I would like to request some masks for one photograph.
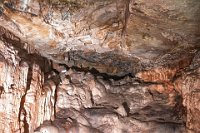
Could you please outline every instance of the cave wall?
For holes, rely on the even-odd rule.
[[[44,128],[53,127],[50,133],[55,131],[70,133],[135,133],[142,132],[151,133],[196,133],[200,132],[199,116],[200,112],[199,99],[200,76],[199,78],[200,68],[199,26],[200,20],[199,14],[200,8],[200,2],[197,0],[167,0],[169,1],[157,0],[150,1],[144,0],[107,0],[103,1],[99,0],[83,0],[79,1],[75,0],[61,0],[41,1],[35,0],[25,1],[1,0],[0,5],[0,99],[0,132],[4,133],[29,133],[38,132]]]
[[[54,110],[53,110],[55,102],[55,92],[56,86],[52,81],[50,88],[44,86],[45,73],[49,69],[47,65],[48,65],[48,61],[44,58],[35,54],[29,54],[23,49],[16,48],[15,45],[12,45],[7,42],[0,41],[1,53],[1,83],[1,99],[0,97],[1,103],[0,111],[1,113],[1,125],[0,132],[5,133],[29,132],[33,132],[35,128],[39,126],[45,120],[51,120],[54,116]],[[45,92],[43,88],[48,89],[53,89],[49,92]]]
[[[74,128],[79,128],[80,132],[111,132],[115,133],[126,132],[171,132],[199,132],[198,118],[199,112],[199,107],[198,103],[199,99],[198,91],[199,85],[199,52],[196,53],[188,67],[183,68],[177,72],[168,70],[163,72],[165,68],[142,72],[137,78],[129,75],[124,77],[110,76],[94,71],[77,68],[64,68],[65,72],[59,74],[55,72],[62,68],[59,64],[52,64],[52,62],[34,53],[28,53],[26,49],[25,45],[18,45],[18,41],[12,42],[8,42],[2,38],[1,45],[1,128],[1,132],[18,132],[20,133],[33,132],[38,129],[41,125],[47,121],[53,121],[54,125],[61,125],[68,132]]]

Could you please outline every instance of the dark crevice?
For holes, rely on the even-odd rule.
[[[133,75],[130,73],[127,74],[123,76],[111,75],[110,75],[106,73],[102,73],[97,70],[98,69],[92,68],[93,69],[85,68],[81,68],[76,66],[72,66],[74,67],[70,67],[76,71],[88,73],[86,72],[89,72],[96,77],[99,76],[100,76],[105,80],[113,79],[113,80],[117,81],[123,79],[128,76],[129,77],[133,78]]]
[[[3,86],[0,86],[0,99],[1,97],[1,96],[5,91]]]
[[[54,98],[55,98],[54,103],[54,108],[53,106],[54,112],[54,116],[56,119],[56,108],[57,96],[58,84],[57,82],[56,86]]]
[[[125,18],[124,22],[124,26],[122,30],[122,36],[125,36],[127,27],[127,25],[130,15],[129,6],[130,8],[129,4],[130,6],[130,0],[125,0],[125,12],[124,17],[125,15],[124,20]]]
[[[176,119],[182,119],[184,123],[186,121],[186,117],[187,113],[186,107],[183,106],[183,98],[179,93],[176,97],[175,101],[176,101],[175,105],[173,109],[173,113],[174,111],[173,116],[176,116]]]
[[[95,104],[92,94],[91,90],[90,92],[90,96],[91,98],[90,99],[93,106]]]
[[[29,66],[27,77],[27,85],[25,89],[26,89],[25,92],[25,93],[22,97],[20,103],[20,105],[18,117],[19,125],[22,125],[20,124],[21,122],[21,117],[22,113],[24,116],[23,121],[22,119],[24,126],[24,133],[29,133],[29,125],[27,121],[27,114],[26,110],[24,106],[25,102],[25,100],[28,90],[30,90],[30,88],[33,74],[32,76],[32,74],[33,70],[32,72],[32,66],[33,64]],[[20,132],[22,132],[21,129],[20,127]]]
[[[134,114],[131,114],[130,116],[131,118],[141,122],[144,123],[153,123],[166,124],[180,125],[184,125],[186,123],[181,123],[183,122],[179,123],[181,122],[166,121],[161,122],[163,121],[151,120],[146,120],[144,119],[142,120],[134,117]]]
[[[129,115],[130,111],[130,109],[127,103],[128,102],[123,102],[122,104],[124,108],[128,115]]]

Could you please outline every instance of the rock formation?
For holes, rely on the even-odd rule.
[[[36,133],[45,131],[51,133],[156,133],[196,133],[200,132],[200,44],[200,0],[126,0],[0,0],[0,133]]]

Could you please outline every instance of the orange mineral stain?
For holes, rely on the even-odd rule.
[[[50,41],[48,43],[51,48],[55,48],[57,46],[57,42],[54,40]]]

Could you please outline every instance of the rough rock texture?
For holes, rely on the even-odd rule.
[[[117,0],[0,0],[0,122],[0,132],[5,133],[23,133],[44,132],[45,130],[50,133],[148,133],[196,133],[200,132],[200,121],[199,117],[200,111],[199,99],[200,85],[200,1],[198,0]]]
[[[175,89],[182,95],[183,103],[187,110],[187,115],[186,113],[187,119],[186,124],[190,132],[199,132],[200,126],[198,123],[199,123],[199,115],[200,111],[199,102],[199,98],[200,76],[199,78],[200,70],[200,52],[198,52],[194,58],[191,65],[189,67],[187,71],[180,77],[176,79],[174,85],[175,85]]]
[[[44,82],[45,77],[45,72],[48,72],[49,67],[44,65],[45,61],[47,66],[49,62],[44,58],[38,55],[34,54],[28,54],[25,50],[16,48],[13,44],[13,46],[5,42],[0,41],[1,53],[1,69],[0,67],[1,75],[0,83],[1,89],[1,108],[0,106],[1,117],[0,122],[1,120],[0,132],[26,132],[30,131],[31,132],[45,120],[51,120],[54,116],[54,110],[53,110],[55,102],[55,92],[56,86],[53,82],[49,81]],[[46,84],[50,83],[51,87],[45,86],[45,82]]]

